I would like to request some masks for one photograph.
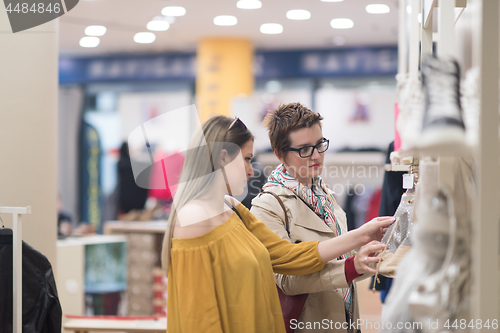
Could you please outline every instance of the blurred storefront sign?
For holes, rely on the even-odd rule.
[[[368,76],[395,75],[397,71],[397,46],[388,46],[386,47],[330,49],[319,50],[281,51],[256,52],[254,56],[254,75],[256,79],[283,78],[301,78],[353,76]],[[179,53],[176,54],[140,55],[82,58],[61,57],[59,61],[59,84],[77,84],[99,82],[173,80],[195,80],[196,72],[196,53]]]

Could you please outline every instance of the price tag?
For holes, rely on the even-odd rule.
[[[404,174],[403,177],[403,188],[406,189],[412,189],[414,185],[414,174]]]

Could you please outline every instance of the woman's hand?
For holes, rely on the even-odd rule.
[[[375,256],[378,251],[382,251],[385,247],[385,244],[381,243],[377,241],[371,241],[371,242],[361,247],[359,251],[354,258],[354,263],[357,274],[363,274],[367,272],[374,274],[376,274],[376,270],[368,265],[370,264],[380,262],[381,258]]]
[[[363,235],[367,239],[366,243],[375,240],[380,241],[390,225],[395,222],[395,218],[388,216],[382,217],[377,217],[366,223],[359,228]]]
[[[341,255],[361,246],[363,246],[374,240],[379,241],[387,230],[390,225],[396,220],[391,217],[378,217],[366,223],[362,226],[356,229],[334,238],[328,240],[322,241],[318,244],[318,250],[321,257],[324,262],[327,262]]]

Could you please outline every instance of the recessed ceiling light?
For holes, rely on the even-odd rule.
[[[186,14],[186,10],[184,7],[176,6],[166,6],[168,7],[164,7],[161,12],[163,16],[183,16]]]
[[[406,10],[406,11],[409,15],[410,13],[411,15],[412,9],[411,5],[407,5]]]
[[[134,35],[134,41],[137,43],[151,43],[155,41],[156,37],[154,33],[148,32],[139,32]]]
[[[213,21],[214,24],[220,26],[233,26],[237,24],[237,19],[235,16],[227,15],[219,15],[221,16],[216,16]]]
[[[283,32],[283,27],[281,24],[273,23],[265,23],[267,24],[262,24],[260,28],[260,32],[264,34],[279,34]]]
[[[258,9],[262,7],[262,5],[261,1],[257,0],[241,0],[237,2],[237,8],[244,9]]]
[[[106,27],[98,25],[92,25],[85,28],[85,34],[89,36],[103,36],[106,32],[107,31]]]
[[[390,12],[390,8],[388,5],[382,4],[370,4],[365,7],[366,11],[371,14],[383,14],[388,13]]]
[[[345,0],[343,0],[320,0],[323,2],[341,2]]]
[[[100,41],[101,40],[97,37],[84,37],[80,39],[79,43],[81,47],[85,47],[89,48],[92,47],[96,47],[99,45]]]
[[[331,20],[330,24],[332,28],[337,29],[348,29],[353,27],[354,25],[353,21],[351,19],[345,18],[337,18],[332,20]]]
[[[152,21],[148,22],[147,27],[148,30],[155,31],[165,31],[169,29],[170,25],[168,21],[160,19],[153,19]]]
[[[332,41],[335,45],[340,46],[344,45],[346,42],[346,40],[344,36],[335,36]]]
[[[306,20],[311,18],[311,13],[308,11],[306,10],[296,9],[294,10],[290,10],[286,13],[286,17],[289,19],[294,20]]]

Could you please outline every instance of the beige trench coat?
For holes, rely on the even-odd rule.
[[[276,283],[286,295],[294,295],[308,293],[309,295],[297,324],[295,333],[316,332],[347,332],[338,325],[346,322],[342,289],[349,287],[345,275],[345,260],[332,260],[326,264],[323,270],[309,275],[301,276],[290,276],[279,274],[275,274]],[[281,186],[271,186],[264,191],[276,193],[281,199],[286,207],[289,221],[290,238],[286,232],[284,212],[276,198],[270,194],[262,194],[253,199],[251,211],[256,217],[265,223],[267,227],[282,238],[293,243],[305,241],[326,240],[335,237],[335,233],[301,200],[290,190]],[[334,213],[340,225],[342,234],[347,233],[347,225],[345,213],[335,200],[334,205]],[[359,318],[359,313],[356,288],[354,288],[354,322]],[[371,274],[366,274],[354,281],[366,278]],[[308,322],[311,328],[316,324],[316,329],[307,329]],[[353,256],[357,252],[353,251],[348,255]],[[304,328],[300,329],[303,324]]]

